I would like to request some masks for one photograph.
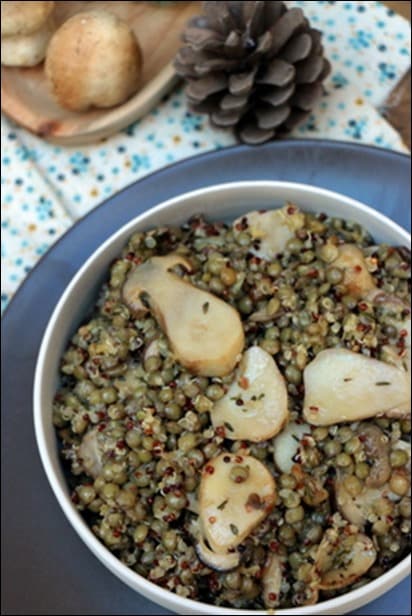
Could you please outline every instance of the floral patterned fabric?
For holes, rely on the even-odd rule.
[[[130,183],[168,164],[196,154],[234,144],[236,140],[231,133],[210,127],[207,117],[188,113],[182,87],[178,88],[141,120],[101,143],[77,148],[52,145],[36,137],[2,117],[1,124],[2,160],[1,164],[2,206],[2,308],[6,305],[19,285],[36,262],[69,227],[91,209]],[[389,93],[410,67],[410,24],[378,2],[349,2],[299,1],[286,4],[302,7],[314,27],[322,30],[326,56],[332,61],[333,70],[325,85],[325,94],[305,124],[295,130],[291,137],[326,138],[365,143],[406,152],[406,148],[397,132],[378,113]]]

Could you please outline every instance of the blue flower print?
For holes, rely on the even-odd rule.
[[[78,173],[84,173],[88,171],[89,166],[90,162],[90,158],[85,156],[81,151],[77,151],[70,157],[69,161],[72,166],[72,170]]]
[[[351,47],[356,50],[361,50],[370,47],[373,37],[370,32],[366,32],[362,30],[358,30],[355,34],[355,37],[349,38],[348,42]]]

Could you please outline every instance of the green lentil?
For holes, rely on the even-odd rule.
[[[305,514],[304,509],[301,505],[297,507],[293,508],[287,510],[285,514],[285,519],[288,524],[293,524],[299,522],[303,520]]]
[[[341,283],[343,279],[343,273],[341,269],[334,267],[330,267],[327,271],[326,277],[328,282],[333,285],[337,285]]]
[[[133,533],[133,538],[134,542],[138,544],[143,543],[146,539],[148,535],[149,530],[147,526],[143,524],[139,524],[135,529]]]
[[[370,471],[370,469],[369,465],[365,462],[361,462],[356,464],[355,469],[355,473],[358,478],[362,480],[366,479],[369,475]]]
[[[349,475],[345,478],[344,483],[345,489],[348,491],[351,496],[355,496],[359,495],[362,490],[362,484],[358,477],[353,475]]]
[[[247,296],[244,296],[240,301],[238,304],[238,308],[241,313],[246,315],[250,314],[253,310],[253,303],[251,299]]]
[[[338,455],[341,451],[342,447],[339,441],[334,440],[330,440],[325,443],[324,447],[324,451],[326,455],[330,458],[332,458]]]
[[[394,472],[391,477],[389,482],[389,486],[392,491],[397,495],[404,496],[408,491],[410,484],[410,482],[407,477],[403,474],[396,472]]]
[[[399,449],[395,449],[391,451],[390,456],[390,463],[393,468],[400,467],[404,466],[408,461],[409,457],[407,452],[403,450]]]
[[[222,398],[224,394],[224,391],[222,387],[216,384],[212,384],[207,388],[206,392],[206,396],[213,401],[216,401]]]
[[[343,468],[348,467],[352,464],[352,460],[350,456],[345,453],[341,453],[336,456],[336,465]]]

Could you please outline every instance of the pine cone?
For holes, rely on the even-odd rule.
[[[251,144],[258,144],[283,135],[307,117],[323,91],[322,81],[330,71],[330,64],[324,56],[321,41],[321,32],[311,27],[302,10],[298,8],[288,9],[282,1],[209,1],[203,3],[204,14],[190,19],[182,37],[185,44],[177,53],[174,64],[177,73],[189,82],[186,89],[190,108],[195,112],[209,114],[213,124],[220,127],[234,127],[241,141]]]

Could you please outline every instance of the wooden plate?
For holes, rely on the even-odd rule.
[[[136,33],[142,49],[144,62],[142,84],[140,90],[124,104],[110,109],[73,113],[59,106],[52,95],[44,74],[43,64],[30,68],[20,68],[2,67],[1,100],[2,111],[16,122],[35,134],[53,142],[69,145],[77,145],[94,142],[118,131],[144,115],[175,85],[177,79],[171,62],[177,50],[181,44],[180,37],[187,20],[196,13],[200,11],[199,2],[179,2],[158,6],[152,2],[110,1],[65,1],[56,3],[55,16],[59,25],[69,17],[84,10],[101,8],[109,10],[126,20]]]

